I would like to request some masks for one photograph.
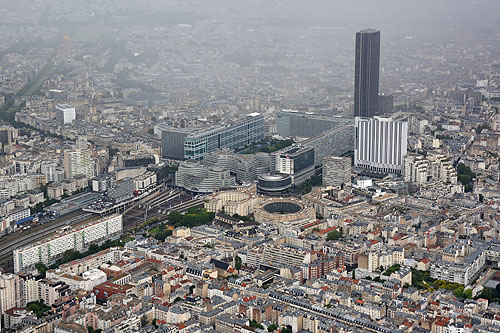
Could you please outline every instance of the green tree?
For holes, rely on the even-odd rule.
[[[338,240],[342,238],[343,237],[341,233],[339,231],[335,230],[328,233],[327,236],[326,240],[329,241]]]
[[[163,242],[167,237],[172,235],[172,230],[165,230],[157,233],[154,237],[156,239],[161,242]]]
[[[45,305],[43,300],[39,300],[41,301],[30,302],[26,305],[26,309],[30,310],[39,318],[43,317],[43,314],[47,311],[51,310],[52,308],[46,305]]]
[[[242,259],[238,256],[236,256],[235,259],[235,268],[238,270],[240,270],[242,265]]]
[[[468,299],[472,299],[472,289],[468,289],[464,291],[464,297]]]
[[[46,265],[44,263],[40,262],[36,264],[35,263],[35,268],[36,268],[43,278],[45,278],[46,274],[46,272],[48,269]]]
[[[458,177],[458,179],[464,186],[470,184],[471,180],[471,179],[470,175],[464,174],[459,174]]]
[[[77,251],[72,249],[70,250],[68,250],[63,253],[63,257],[62,259],[64,263],[68,262],[81,258],[81,254]]]
[[[98,329],[96,330],[92,328],[94,327],[90,326],[88,327],[87,328],[88,332],[91,333],[101,333],[102,331],[102,329]]]
[[[152,321],[152,324],[155,328],[156,329],[160,326],[157,324],[157,320],[155,317]]]
[[[271,324],[270,326],[269,324],[268,331],[269,332],[273,332],[277,329],[277,325],[273,324]]]
[[[109,157],[112,158],[119,152],[119,149],[115,148],[109,148],[108,154],[109,152]]]
[[[396,264],[392,266],[387,269],[383,274],[387,276],[389,276],[393,273],[394,273],[400,269],[400,265],[398,264]]]
[[[179,212],[175,211],[171,211],[168,216],[168,220],[170,224],[175,226],[176,225],[180,223],[183,219],[183,215]]]
[[[263,329],[263,326],[256,321],[255,320],[251,320],[250,322],[250,326],[256,328]]]
[[[189,294],[193,294],[194,290],[196,287],[195,285],[191,285],[189,289]]]
[[[460,287],[454,290],[455,297],[456,296],[460,298],[463,298],[464,296],[464,288],[462,287]]]

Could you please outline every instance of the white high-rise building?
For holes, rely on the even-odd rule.
[[[365,118],[355,117],[355,166],[382,173],[396,173],[401,174],[404,167],[404,158],[407,153],[407,140],[408,122],[395,121],[390,118],[383,118],[379,117],[369,118]]]
[[[64,165],[65,175],[68,179],[72,178],[76,175],[84,175],[88,178],[93,178],[93,170],[92,166],[91,153],[90,149],[76,149],[74,150],[66,150],[64,153]]]
[[[21,304],[20,281],[19,276],[14,274],[8,273],[0,273],[0,314],[4,314],[6,310],[10,309],[14,307],[19,307]]]
[[[68,104],[57,104],[55,109],[62,113],[62,117],[64,125],[65,124],[71,124],[76,118],[76,113],[75,108]]]

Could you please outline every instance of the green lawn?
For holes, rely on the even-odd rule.
[[[127,244],[126,243],[131,241],[135,239],[134,238],[130,236],[127,237],[123,239],[122,240],[123,244]]]
[[[154,236],[159,232],[160,232],[158,225],[157,227],[155,227],[149,230],[149,234],[153,236]]]

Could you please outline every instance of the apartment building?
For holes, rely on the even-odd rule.
[[[61,257],[65,251],[70,250],[85,251],[91,243],[102,243],[107,240],[119,237],[123,232],[122,215],[114,215],[108,216],[92,222],[76,226],[67,230],[61,230],[54,235],[42,240],[15,250],[13,251],[14,263],[14,270],[16,273],[29,268],[33,268],[36,263],[41,262],[45,264],[51,264]]]

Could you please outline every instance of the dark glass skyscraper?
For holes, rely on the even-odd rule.
[[[354,116],[365,117],[371,117],[378,114],[379,73],[380,53],[380,31],[372,29],[368,29],[358,32],[356,35],[355,67],[354,112]]]

